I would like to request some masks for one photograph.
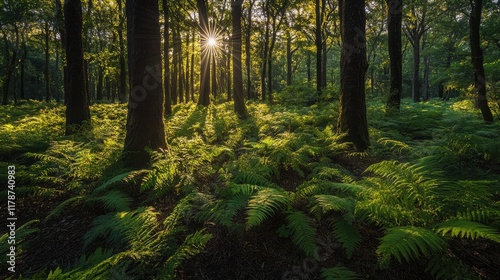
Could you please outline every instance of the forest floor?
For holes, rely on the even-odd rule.
[[[235,119],[230,102],[199,109],[193,105],[178,105],[166,122],[168,150],[153,156],[152,169],[133,171],[124,169],[119,159],[123,141],[126,109],[121,105],[101,104],[92,106],[93,130],[77,136],[63,136],[64,109],[61,105],[30,102],[20,105],[0,108],[0,165],[3,171],[12,165],[16,165],[16,225],[26,225],[17,229],[16,274],[10,274],[4,261],[1,266],[0,278],[27,279],[238,279],[500,279],[500,127],[498,123],[485,125],[467,101],[433,102],[422,104],[403,103],[401,115],[386,116],[381,102],[373,101],[367,106],[372,145],[366,153],[353,152],[350,146],[342,143],[333,130],[338,110],[333,104],[305,106],[249,103],[250,118],[246,122]],[[7,253],[6,233],[2,228],[1,254]],[[1,211],[0,219],[7,221],[7,211]],[[399,239],[398,230],[410,232]]]

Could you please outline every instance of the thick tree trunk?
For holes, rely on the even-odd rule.
[[[81,0],[67,0],[64,5],[65,25],[67,34],[66,51],[68,70],[68,84],[66,116],[66,135],[77,133],[82,128],[90,124],[90,113],[88,96],[85,89],[84,64],[82,38],[82,13]]]
[[[346,133],[346,140],[354,143],[358,151],[365,151],[369,145],[369,138],[366,114],[365,91],[365,74],[367,69],[366,50],[365,23],[365,0],[342,0],[342,41],[341,64],[341,81],[340,114],[338,124],[338,129],[340,133]]]
[[[198,105],[207,106],[210,104],[210,62],[211,64],[209,53],[204,46],[209,35],[208,32],[209,32],[208,13],[206,0],[197,0],[198,11],[199,17],[200,26],[201,42],[201,59],[200,82],[200,94],[198,102]]]
[[[233,76],[234,98],[234,109],[240,119],[247,119],[247,112],[244,99],[243,86],[242,63],[242,38],[241,33],[242,5],[243,0],[236,0],[232,2],[232,47],[233,69]]]
[[[170,17],[169,8],[166,0],[162,0],[162,3],[164,15],[164,47],[163,51],[164,65],[164,88],[165,110],[165,114],[168,115],[172,114],[172,102],[170,88],[171,87],[170,80],[170,56],[169,52],[170,46]]]
[[[477,98],[477,104],[480,109],[485,122],[490,123],[494,121],[490,107],[489,109],[486,93],[486,84],[485,73],[483,63],[483,53],[480,40],[480,31],[482,8],[482,0],[470,0],[472,11],[469,21],[470,35],[471,58],[474,71],[474,84],[478,95]]]
[[[390,91],[387,103],[387,110],[390,111],[400,109],[402,90],[402,44],[401,40],[402,32],[402,12],[403,6],[402,0],[387,0],[388,8],[388,41],[390,61]]]
[[[156,150],[165,149],[166,145],[163,117],[163,102],[161,52],[161,38],[159,22],[158,0],[127,0],[126,5],[128,40],[128,55],[131,90],[129,100],[127,122],[127,129],[124,148],[124,157],[127,165],[136,168],[141,168],[149,164],[149,155],[146,149]]]

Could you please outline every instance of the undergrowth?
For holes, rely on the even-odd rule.
[[[298,258],[313,259],[316,266],[304,273],[308,278],[337,279],[362,279],[356,259],[360,250],[371,250],[379,269],[387,269],[399,262],[423,261],[426,273],[436,279],[472,279],[478,277],[471,266],[452,249],[456,240],[487,240],[494,243],[500,242],[500,192],[498,183],[500,168],[500,136],[498,124],[483,125],[470,111],[459,110],[452,103],[436,102],[417,104],[404,102],[400,114],[386,115],[380,102],[372,101],[368,103],[370,130],[373,145],[363,156],[376,160],[361,175],[342,163],[348,161],[358,164],[364,158],[351,152],[350,143],[342,143],[335,127],[338,109],[334,103],[314,103],[318,97],[310,96],[311,100],[299,105],[270,105],[248,101],[250,117],[242,122],[234,115],[231,102],[198,108],[193,104],[176,105],[166,121],[167,149],[153,153],[150,168],[141,170],[126,170],[119,161],[123,142],[126,110],[123,105],[93,105],[91,109],[93,129],[82,135],[68,137],[63,135],[62,107],[33,102],[18,107],[8,106],[2,113],[7,121],[0,126],[2,146],[0,150],[1,167],[16,163],[18,182],[16,191],[19,197],[58,200],[49,213],[36,217],[42,221],[28,221],[19,232],[22,249],[21,259],[36,251],[36,244],[29,243],[29,238],[38,234],[37,230],[64,218],[66,214],[77,209],[94,214],[88,230],[79,235],[84,254],[77,256],[70,265],[52,267],[24,276],[34,279],[175,279],[186,273],[185,262],[204,254],[211,241],[222,238],[215,229],[222,229],[235,238],[243,239],[261,229],[296,246],[296,256],[290,257],[289,266]],[[367,236],[366,227],[379,232],[381,237],[374,248],[362,248]],[[327,235],[335,243],[335,253],[325,255],[320,251]],[[283,267],[283,275],[293,276],[295,272],[292,267]]]

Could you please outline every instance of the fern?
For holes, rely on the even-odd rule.
[[[136,178],[146,174],[149,170],[135,170],[133,171],[125,172],[115,176],[105,182],[94,190],[94,193],[97,194],[103,193],[109,190],[115,186],[122,183],[126,183],[133,182]]]
[[[322,279],[331,280],[352,280],[361,279],[356,273],[343,266],[337,266],[333,268],[323,268],[321,271],[321,277]]]
[[[330,211],[338,211],[350,213],[354,213],[355,205],[355,201],[351,198],[344,198],[336,196],[330,195],[314,195],[317,204],[311,208],[311,212],[315,213],[319,215],[324,214]]]
[[[205,234],[203,229],[187,236],[183,243],[180,246],[173,255],[169,257],[165,263],[161,272],[162,279],[174,279],[174,272],[177,267],[181,264],[181,262],[191,257],[200,253],[204,248],[208,242],[212,238],[212,234]]]
[[[39,229],[34,227],[35,224],[39,223],[39,220],[32,220],[28,222],[17,228],[16,227],[15,238],[16,246],[24,247],[24,243],[29,236],[39,231]],[[12,244],[8,243],[9,237],[9,231],[8,231],[0,236],[0,252],[4,257],[10,250],[11,245]]]
[[[442,254],[437,254],[431,258],[425,271],[431,274],[434,279],[439,280],[449,279],[458,280],[477,280],[482,279],[463,263],[460,259],[453,255],[449,250],[445,250]]]
[[[293,243],[299,247],[307,256],[314,257],[315,259],[319,259],[318,250],[316,242],[316,236],[317,236],[315,228],[311,226],[309,217],[304,213],[300,211],[292,211],[286,218],[287,221],[286,228],[287,233],[291,236]]]
[[[386,235],[381,239],[381,243],[375,252],[381,256],[380,263],[381,267],[387,267],[390,262],[392,255],[400,262],[404,259],[408,262],[412,259],[416,258],[421,254],[428,256],[440,252],[445,248],[446,244],[442,238],[430,230],[424,228],[411,226],[407,226],[403,227],[399,227],[388,229]]]
[[[95,198],[95,200],[102,203],[106,209],[113,211],[125,211],[129,210],[129,207],[133,200],[131,197],[117,190],[114,190],[109,192],[102,196]]]
[[[485,238],[500,243],[500,233],[495,229],[481,223],[471,221],[461,220],[449,220],[444,222],[437,225],[436,232],[444,236],[450,235],[452,237],[470,238],[472,240],[480,238]]]
[[[247,217],[246,228],[249,229],[255,226],[259,225],[267,218],[268,218],[278,211],[284,209],[288,209],[291,205],[291,200],[289,195],[281,190],[267,188],[259,191],[256,195],[252,196],[248,203],[247,212]]]
[[[76,196],[68,199],[63,202],[53,209],[50,213],[44,220],[45,222],[57,217],[61,216],[65,208],[70,205],[84,202],[87,200],[87,196],[83,195],[79,195],[81,196]]]
[[[354,226],[353,224],[348,222],[344,220],[340,220],[333,224],[333,232],[335,237],[342,245],[346,252],[347,257],[350,259],[354,251],[362,241],[362,237],[358,230]]]

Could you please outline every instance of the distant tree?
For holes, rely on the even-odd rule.
[[[402,0],[386,0],[388,8],[388,14],[387,18],[388,24],[388,44],[390,60],[390,71],[391,75],[390,82],[390,90],[387,105],[388,110],[399,110],[400,106],[402,91],[402,44],[401,40],[402,28],[402,15],[403,5]]]
[[[68,86],[66,116],[66,135],[77,133],[84,125],[90,125],[90,113],[88,96],[86,93],[85,81],[84,79],[82,33],[82,11],[81,0],[66,0],[64,4],[64,12],[66,36],[66,59],[68,67]]]
[[[243,0],[233,0],[231,4],[232,8],[232,46],[233,68],[233,76],[234,98],[234,108],[239,117],[243,119],[247,118],[247,112],[244,100],[243,87],[242,62],[242,32],[241,28],[242,12],[242,6]]]
[[[170,14],[169,7],[166,0],[162,0],[163,13],[164,19],[164,38],[163,36],[164,44],[163,54],[164,58],[164,87],[165,109],[165,114],[169,116],[172,112],[172,103],[170,87],[171,87],[170,78],[170,56],[169,52],[170,48]]]
[[[482,0],[469,0],[471,7],[471,14],[469,19],[470,35],[471,58],[474,69],[474,83],[477,94],[477,104],[481,111],[485,122],[493,122],[493,117],[490,107],[489,109],[486,93],[486,84],[485,73],[483,63],[483,53],[480,40],[480,31],[482,11]]]
[[[338,124],[338,129],[340,133],[346,133],[346,140],[354,143],[358,151],[365,151],[369,145],[369,138],[366,114],[365,91],[365,74],[367,69],[366,50],[365,21],[365,0],[340,0],[341,24],[342,47],[341,56],[341,81],[340,114]]]
[[[125,103],[127,100],[127,75],[126,62],[125,55],[126,55],[125,48],[125,40],[123,34],[125,27],[125,19],[123,11],[123,0],[117,0],[118,4],[119,25],[117,30],[118,32],[119,54],[119,65],[120,65],[118,93],[120,103]]]
[[[126,5],[128,44],[129,77],[131,90],[129,100],[125,143],[124,150],[124,157],[127,165],[136,168],[140,168],[148,165],[150,158],[146,149],[157,150],[166,148],[163,114],[164,107],[163,102],[161,52],[161,42],[158,0],[127,0]]]

